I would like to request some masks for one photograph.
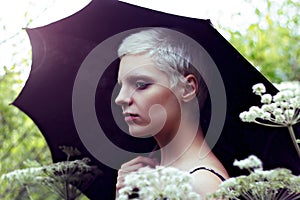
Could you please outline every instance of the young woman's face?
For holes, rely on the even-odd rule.
[[[169,88],[169,80],[167,74],[157,69],[151,60],[147,55],[140,54],[136,55],[127,55],[122,58],[120,63],[118,75],[118,82],[121,86],[120,91],[114,102],[122,107],[124,118],[129,127],[129,131],[131,135],[138,137],[148,136],[167,132],[172,133],[176,132],[180,121],[180,102],[178,101],[177,94]]]

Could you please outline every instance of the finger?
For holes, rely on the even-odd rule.
[[[116,184],[116,189],[117,191],[126,185],[124,185],[124,180],[122,179],[123,180],[118,180]]]
[[[140,163],[137,164],[123,168],[122,167],[119,171],[118,169],[118,173],[116,187],[117,190],[123,187],[124,187],[124,182],[126,175],[130,174],[130,173],[134,172],[143,167],[144,167],[144,164]]]
[[[125,167],[124,167],[119,170],[118,171],[117,181],[119,186],[121,187],[123,182],[124,182],[124,180],[125,176],[129,174],[130,173],[134,172],[143,167],[144,167],[144,164],[140,163],[133,165]]]
[[[134,165],[139,163],[143,163],[145,167],[146,166],[154,167],[158,164],[157,159],[156,159],[140,156],[137,157],[125,163],[121,166],[122,167],[120,168],[129,166]]]
[[[153,167],[157,165],[158,165],[158,163],[157,159],[154,159],[146,157],[139,156],[123,164],[121,167],[118,171],[117,181],[116,186],[117,192],[120,188],[124,187],[124,179],[126,175],[132,172],[134,172],[143,167],[148,166]]]
[[[153,162],[154,162],[155,166],[159,165],[159,162],[157,158],[152,158]]]
[[[137,164],[125,166],[121,167],[118,171],[118,176],[124,176],[122,175],[126,174],[137,171],[139,169],[146,166],[144,163],[135,163]]]

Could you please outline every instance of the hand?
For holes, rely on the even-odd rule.
[[[147,166],[151,167],[154,167],[159,164],[158,163],[157,159],[154,159],[146,157],[139,156],[123,164],[119,170],[118,169],[118,174],[116,188],[117,192],[120,188],[124,187],[124,177],[128,174],[132,172],[134,172],[143,167]]]

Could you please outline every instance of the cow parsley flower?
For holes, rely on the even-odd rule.
[[[253,93],[258,94],[256,95],[260,95],[266,92],[266,88],[265,88],[264,84],[260,83],[256,84],[251,88],[253,89]]]
[[[241,169],[262,169],[262,164],[261,160],[256,157],[257,156],[252,155],[250,156],[246,159],[240,161],[236,160],[235,160],[233,164],[234,166],[238,166]]]
[[[279,168],[271,170],[265,170],[261,169],[262,163],[257,157],[252,155],[246,159],[234,162],[234,165],[238,166],[243,169],[247,169],[251,172],[248,176],[243,175],[225,180],[225,181],[220,184],[220,188],[215,192],[209,195],[208,194],[208,199],[233,199],[237,200],[242,199],[248,200],[277,199],[300,199],[300,176],[293,175],[290,170],[283,168]]]
[[[263,103],[270,104],[272,100],[272,96],[269,94],[265,94],[261,96],[261,103]]]
[[[279,92],[273,96],[270,94],[265,94],[266,90],[265,86],[261,83],[256,84],[252,87],[253,93],[261,97],[262,107],[254,106],[250,107],[248,111],[245,111],[239,114],[240,119],[244,122],[252,122],[263,125],[267,126],[276,127],[287,127],[289,131],[291,137],[295,148],[300,158],[300,153],[299,140],[297,139],[292,126],[300,121],[300,82],[284,82],[281,84],[276,84],[276,86],[279,90]]]
[[[36,183],[39,179],[43,172],[43,168],[41,167],[31,167],[33,168],[18,169],[7,173],[2,175],[0,180],[3,181],[9,181],[9,182],[18,184],[23,185],[31,185]]]
[[[188,172],[184,172],[172,167],[157,166],[156,168],[143,167],[136,172],[131,173],[126,176],[124,182],[125,186],[119,190],[117,200],[139,199],[146,200],[163,200],[167,199],[186,200],[200,200],[201,198],[199,194],[193,191],[193,188],[191,184],[192,178]]]
[[[45,187],[51,191],[55,193],[62,199],[76,199],[82,192],[76,187],[80,187],[80,189],[85,189],[101,172],[97,166],[89,165],[90,159],[86,158],[71,161],[68,159],[72,156],[79,155],[79,152],[76,148],[63,146],[61,149],[67,154],[67,161],[63,161],[43,166],[36,162],[29,161],[29,167],[24,169],[18,169],[8,173],[2,175],[0,179],[0,183],[7,182],[11,183],[11,185],[18,185],[26,190],[29,198],[32,199],[32,192],[30,191],[30,187]]]

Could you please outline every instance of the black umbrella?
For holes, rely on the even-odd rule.
[[[278,92],[269,81],[263,76],[224,39],[211,24],[209,20],[203,20],[177,16],[147,9],[112,0],[94,0],[86,8],[67,18],[43,27],[27,29],[33,49],[31,72],[23,90],[13,104],[31,117],[43,134],[49,146],[54,162],[63,160],[66,156],[59,150],[59,146],[64,145],[76,147],[86,156],[90,157],[99,167],[103,172],[85,192],[92,199],[113,199],[115,194],[116,168],[130,157],[114,157],[114,151],[110,152],[111,143],[117,147],[116,151],[120,151],[139,153],[150,153],[156,143],[151,139],[139,139],[131,137],[123,131],[114,119],[114,110],[111,105],[111,100],[115,94],[116,73],[118,64],[116,53],[117,46],[125,36],[139,28],[150,27],[165,27],[180,31],[197,41],[209,54],[217,66],[224,84],[225,100],[220,106],[220,115],[213,116],[208,110],[204,111],[208,116],[224,119],[224,125],[220,122],[221,130],[215,129],[214,135],[207,135],[208,142],[213,146],[213,150],[233,177],[241,172],[231,166],[235,158],[244,158],[251,154],[255,154],[263,160],[265,169],[277,167],[288,167],[295,173],[300,174],[300,161],[290,140],[287,130],[269,128],[241,122],[239,118],[239,113],[260,102],[252,93],[251,86],[257,83],[264,83],[268,91],[273,94]],[[95,72],[99,76],[95,83]],[[214,146],[215,138],[219,138]],[[90,69],[89,66],[98,66]]]

